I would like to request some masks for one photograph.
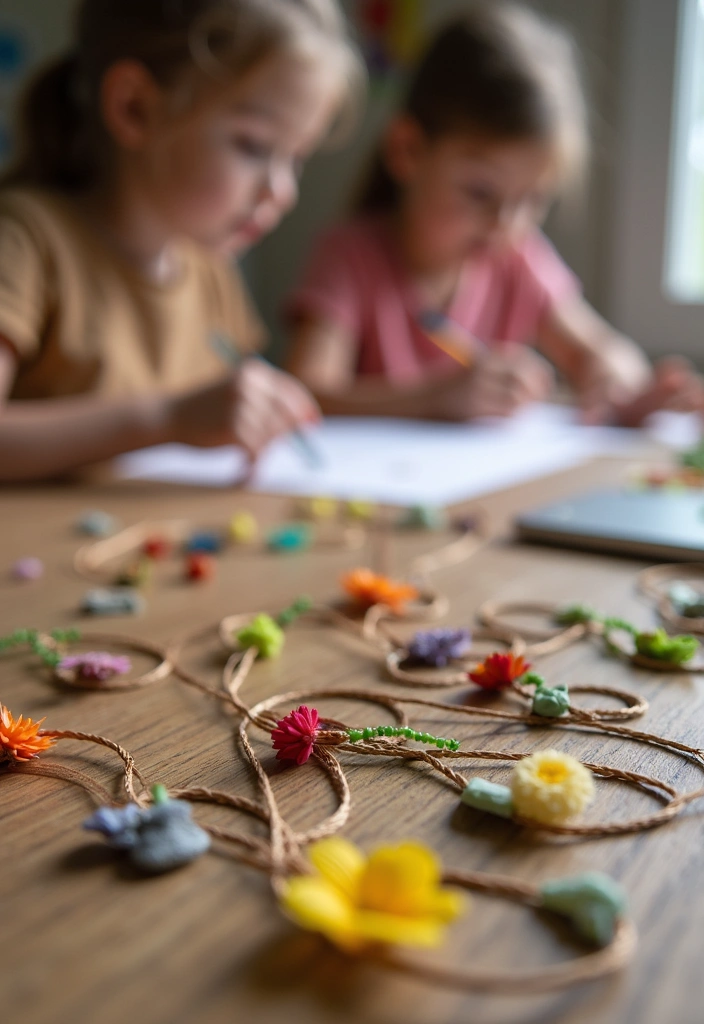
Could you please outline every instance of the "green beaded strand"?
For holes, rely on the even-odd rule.
[[[353,743],[384,736],[389,737],[400,737],[435,746],[439,749],[446,749],[452,751],[459,751],[460,743],[456,739],[437,737],[425,732],[421,732],[408,727],[396,727],[387,725],[348,730],[349,741]]]
[[[40,640],[39,630],[33,629],[17,629],[11,634],[0,638],[0,652],[19,646],[26,645],[46,664],[55,669],[63,658],[56,650],[50,648]],[[51,632],[51,637],[57,644],[77,642],[80,638],[79,631],[73,629],[61,630],[56,629]]]

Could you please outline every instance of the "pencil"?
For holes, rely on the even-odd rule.
[[[426,336],[435,346],[464,368],[470,368],[475,360],[475,353],[468,350],[449,336],[449,332],[441,330],[451,321],[444,314],[433,311],[425,311],[419,316],[418,321]],[[479,339],[467,332],[462,331],[475,348],[481,348],[485,347]]]
[[[317,469],[322,468],[325,464],[321,454],[306,435],[302,428],[292,428],[291,437],[311,468]],[[226,362],[235,369],[242,363],[242,356],[232,345],[229,340],[219,333],[213,333],[210,340],[213,350]],[[256,356],[259,358],[266,362],[262,357]]]

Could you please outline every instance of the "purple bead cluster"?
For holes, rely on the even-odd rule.
[[[458,629],[437,628],[433,630],[417,633],[409,645],[408,650],[409,659],[416,663],[439,668],[447,666],[450,661],[464,657],[469,651],[471,647],[471,636],[468,630]]]
[[[84,654],[69,656],[62,659],[58,666],[59,670],[75,671],[80,678],[87,680],[106,681],[118,675],[124,675],[130,672],[132,666],[129,658],[102,652],[91,652]]]

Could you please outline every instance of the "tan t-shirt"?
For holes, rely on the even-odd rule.
[[[150,282],[100,240],[65,200],[52,194],[25,189],[0,191],[0,334],[13,344],[20,360],[11,399],[44,399],[90,392],[113,397],[158,391],[171,392],[203,385],[220,377],[228,370],[212,346],[212,335],[219,334],[242,353],[259,348],[264,333],[238,273],[210,253],[187,241],[179,245],[179,275],[166,285]]]

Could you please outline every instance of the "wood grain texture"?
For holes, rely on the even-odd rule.
[[[278,913],[264,877],[221,854],[209,855],[185,870],[152,880],[137,879],[79,826],[91,808],[85,794],[53,779],[1,777],[0,876],[0,1019],[5,1024],[219,1024],[223,1022],[414,1024],[551,1024],[658,1024],[665,1019],[691,1024],[702,1020],[701,936],[704,930],[702,805],[693,806],[674,822],[651,833],[585,842],[547,841],[462,806],[450,784],[416,765],[372,763],[343,754],[355,802],[346,835],[365,846],[413,836],[437,848],[448,868],[496,871],[533,882],[593,868],[612,873],[627,889],[641,942],[634,968],[614,980],[547,998],[488,998],[438,991],[340,956],[312,936],[298,933]],[[372,555],[325,549],[291,557],[231,551],[221,558],[216,582],[198,588],[181,580],[178,558],[159,565],[143,618],[85,624],[75,612],[87,584],[72,572],[72,555],[80,542],[71,527],[84,508],[103,507],[128,524],[147,517],[188,517],[198,526],[223,525],[237,507],[254,509],[262,522],[276,523],[287,515],[288,502],[275,498],[151,485],[109,485],[0,491],[0,633],[22,626],[63,627],[73,623],[165,641],[239,611],[282,608],[303,591],[322,601],[336,598],[338,576]],[[0,661],[0,698],[18,713],[47,718],[47,727],[89,730],[111,737],[130,749],[148,780],[175,786],[207,785],[254,796],[252,777],[235,752],[231,718],[220,706],[174,680],[125,694],[86,694],[57,689],[31,655],[6,653]],[[496,540],[470,562],[439,573],[435,582],[452,599],[448,624],[467,625],[484,599],[581,601],[650,625],[653,609],[633,592],[637,561],[514,545],[507,536],[510,517],[522,508],[624,477],[623,463],[604,461],[486,498]],[[433,956],[448,966],[539,966],[580,954],[561,931],[519,907],[477,896],[445,949]],[[643,693],[652,704],[643,726],[697,746],[704,739],[704,679],[635,672],[587,643],[540,662],[549,679],[618,686]],[[244,695],[253,700],[298,687],[372,687],[403,694],[364,647],[334,630],[299,626],[292,629],[281,660],[256,667]],[[430,711],[424,721],[470,745],[524,751],[554,745],[581,758],[660,776],[681,788],[699,787],[702,773],[675,756],[614,738],[452,719]],[[335,806],[325,780],[312,763],[296,772],[281,770],[262,744],[261,750],[284,812],[295,825],[312,825]],[[585,819],[623,818],[657,807],[656,801],[616,783],[598,782],[599,801]],[[99,782],[114,788],[119,766],[107,751],[66,742],[57,756],[76,767],[86,763]],[[224,658],[215,638],[189,649],[186,662],[215,684]],[[48,567],[43,581],[28,586],[10,582],[6,571],[16,556],[40,555]],[[401,574],[410,558],[436,542],[417,537],[393,537],[389,550],[392,571]],[[384,718],[378,710],[328,701],[324,709],[356,725]],[[197,807],[198,819],[264,832],[224,809]],[[509,766],[469,764],[465,772],[503,781]]]

